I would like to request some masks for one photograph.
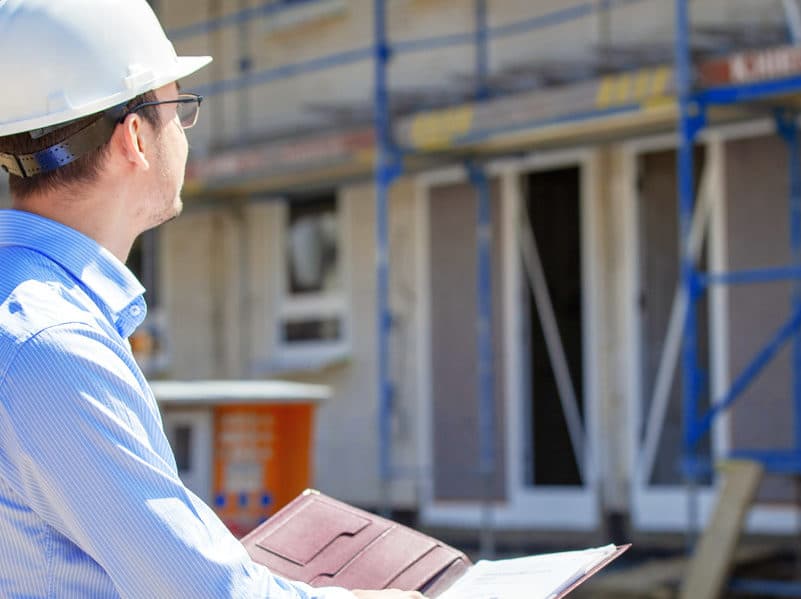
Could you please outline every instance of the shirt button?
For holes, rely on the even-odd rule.
[[[140,315],[142,311],[142,309],[138,306],[132,306],[129,312],[132,316],[136,317]]]

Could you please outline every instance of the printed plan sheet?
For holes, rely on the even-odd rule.
[[[538,555],[497,561],[479,561],[461,578],[455,584],[439,597],[439,599],[552,599],[557,597],[575,582],[616,551],[615,544],[603,547],[567,552]]]

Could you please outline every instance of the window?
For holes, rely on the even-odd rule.
[[[284,207],[283,240],[282,296],[278,328],[278,345],[284,355],[329,357],[344,350],[347,344],[347,333],[345,319],[346,260],[343,249],[343,215],[335,192],[288,198]]]
[[[128,258],[127,265],[146,289],[145,297],[148,307],[147,318],[133,334],[130,339],[132,350],[143,372],[147,375],[157,374],[168,367],[168,356],[166,344],[166,320],[161,303],[159,263],[158,259],[159,249],[158,231],[154,229],[144,233],[136,240]]]
[[[185,424],[173,427],[171,443],[179,475],[192,470],[192,426]]]
[[[287,262],[289,295],[298,296],[335,293],[340,287],[340,276],[337,205],[335,196],[332,194],[305,200],[290,201],[288,208],[288,230]]]

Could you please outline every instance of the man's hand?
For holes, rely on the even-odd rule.
[[[395,589],[387,589],[385,590],[373,591],[365,590],[353,590],[352,593],[359,599],[424,599],[424,596],[420,593],[416,591],[403,591]]]

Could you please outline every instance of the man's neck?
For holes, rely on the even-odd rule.
[[[22,200],[13,199],[12,208],[32,213],[63,224],[78,231],[91,238],[107,249],[121,261],[125,262],[135,239],[139,232],[132,230],[130,216],[124,212],[125,201],[112,193],[108,194],[83,190],[79,192],[60,190],[62,191],[33,196]]]

